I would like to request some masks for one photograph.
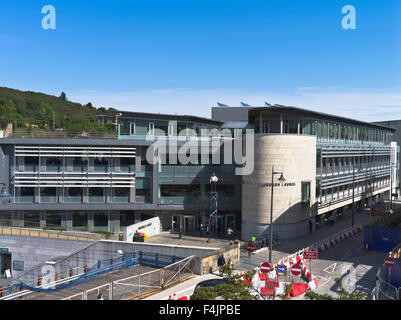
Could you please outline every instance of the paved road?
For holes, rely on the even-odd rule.
[[[368,252],[363,249],[363,232],[358,234],[319,254],[318,260],[307,262],[308,269],[311,268],[312,274],[317,276],[318,284],[316,292],[322,294],[326,293],[336,297],[339,286],[334,279],[339,277],[343,278],[342,286],[350,292],[360,292],[369,297],[370,293],[375,286],[376,274],[379,266],[383,264],[386,253],[382,252]],[[283,240],[280,244],[276,246],[272,252],[272,264],[277,263],[280,259],[332,234],[345,229],[351,225],[351,217],[346,217],[336,222],[333,227],[327,226],[315,231],[311,234],[290,240]],[[236,267],[237,270],[244,271],[252,269],[259,266],[262,262],[269,261],[269,250],[267,249],[250,256],[246,253],[241,253],[241,261]],[[368,224],[369,220],[374,221],[382,217],[369,217],[369,210],[360,210],[355,217],[355,223],[361,223],[362,226]],[[297,299],[303,299],[302,295]]]

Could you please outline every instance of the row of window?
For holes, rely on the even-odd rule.
[[[324,174],[333,174],[343,172],[352,172],[354,168],[357,172],[357,170],[362,169],[373,169],[388,168],[390,163],[390,155],[374,156],[369,156],[347,157],[339,157],[321,158],[320,148],[317,153],[316,164],[317,171],[317,175]]]
[[[281,128],[281,121],[278,119],[271,119],[267,120],[263,120],[261,129],[258,121],[255,122],[255,128],[256,132],[267,133],[281,133],[281,129],[284,133],[315,135],[322,140],[341,140],[345,142],[354,141],[365,141],[383,143],[390,143],[393,134],[390,131],[364,127],[317,120],[299,120],[289,119],[283,120],[283,127]]]
[[[364,127],[343,124],[337,123],[313,120],[302,120],[301,125],[303,134],[315,135],[319,138],[326,138],[347,141],[364,141],[375,142],[388,143],[391,141],[392,135],[391,131]]]
[[[84,188],[78,187],[74,187],[64,188],[64,190],[60,189],[58,196],[56,187],[41,187],[39,194],[40,203],[57,203],[59,202],[58,198],[61,194],[62,202],[67,203],[83,203],[84,193]],[[15,202],[20,203],[33,203],[36,201],[35,196],[35,187],[16,187],[16,193]],[[110,199],[111,202],[116,203],[128,203],[130,199],[130,188],[112,188],[112,193]],[[93,203],[105,203],[109,192],[105,192],[104,188],[88,188],[88,202]],[[135,198],[136,202],[150,202],[150,188],[146,189],[135,189]]]
[[[46,157],[42,166],[44,166],[46,172],[58,172],[67,171],[69,166],[71,166],[73,172],[88,172],[89,166],[88,158],[74,157],[70,163],[66,158],[52,157]],[[103,157],[93,158],[93,170],[96,172],[111,172],[116,171],[117,166],[119,168],[119,172],[135,172],[135,158],[119,158],[118,162],[113,158]],[[36,172],[41,171],[41,167],[39,163],[39,158],[28,156],[19,160],[19,165],[23,165],[25,172]]]
[[[174,136],[179,134],[190,135],[190,131],[187,131],[187,129],[191,129],[195,131],[196,135],[200,135],[202,129],[213,129],[217,127],[215,126],[201,123],[191,122],[172,121],[136,119],[120,119],[118,127],[119,131],[119,135],[124,136],[142,136],[158,134],[160,131],[169,136]]]
[[[343,185],[321,190],[318,181],[316,191],[316,197],[319,202],[325,202],[352,196],[353,190],[353,184]],[[389,179],[383,178],[378,178],[374,179],[371,179],[370,183],[367,181],[359,182],[355,182],[355,187],[354,194],[357,195],[366,191],[371,188],[378,188],[386,186],[389,184]]]

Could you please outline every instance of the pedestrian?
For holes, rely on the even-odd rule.
[[[200,224],[200,236],[203,237],[204,227],[204,225],[202,224]]]
[[[209,236],[209,225],[207,225],[206,230],[207,236]]]
[[[312,233],[313,225],[311,220],[309,220],[309,229],[310,233]]]
[[[232,239],[233,229],[232,231],[231,227],[228,227],[227,232],[228,240],[231,241]]]
[[[332,214],[329,219],[330,225],[333,226],[334,224],[334,218]]]
[[[220,268],[226,264],[225,259],[222,253],[218,259],[218,260],[217,264],[219,268]],[[220,277],[222,275],[221,271],[220,273]]]
[[[101,291],[97,296],[97,298],[95,299],[100,300],[104,300],[102,293]]]

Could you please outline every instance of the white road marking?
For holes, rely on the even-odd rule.
[[[328,278],[328,279],[319,275],[316,276],[320,278],[321,278],[327,281],[322,284],[318,282],[318,286],[321,287],[322,287],[328,283],[331,279],[331,277]]]
[[[337,263],[333,263],[333,264],[329,266],[322,270],[325,272],[328,273],[333,273],[336,267]],[[331,268],[331,271],[327,271],[327,269],[328,269]]]

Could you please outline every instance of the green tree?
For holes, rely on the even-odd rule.
[[[252,270],[248,272],[243,275],[235,274],[233,273],[234,269],[232,265],[227,264],[219,268],[220,273],[224,275],[227,280],[228,278],[228,283],[219,284],[213,287],[198,287],[195,292],[191,299],[194,300],[217,300],[215,299],[224,300],[253,300],[257,299],[257,296],[251,294],[252,291],[256,291],[253,287],[250,280],[251,280],[257,271],[256,270]],[[243,280],[244,277],[246,281]]]
[[[65,101],[67,101],[66,93],[64,92],[62,92],[60,96],[61,99]]]

